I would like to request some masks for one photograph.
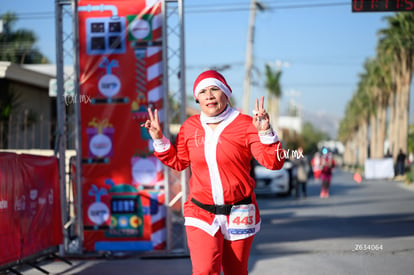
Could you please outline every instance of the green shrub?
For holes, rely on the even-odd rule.
[[[407,172],[406,175],[405,180],[407,184],[409,184],[414,183],[414,168],[412,165]]]

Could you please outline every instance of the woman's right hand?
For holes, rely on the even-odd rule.
[[[147,119],[145,123],[141,124],[141,127],[145,127],[148,131],[153,140],[157,139],[161,139],[163,136],[161,127],[159,121],[158,110],[156,109],[154,110],[154,114],[151,109],[152,108],[148,108],[149,119],[148,120]]]

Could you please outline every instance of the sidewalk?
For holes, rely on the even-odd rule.
[[[398,186],[401,188],[405,189],[406,190],[414,192],[414,183],[408,184],[404,183],[406,182],[400,181],[396,181]]]
[[[17,271],[25,275],[54,274],[73,274],[88,275],[123,274],[155,275],[176,275],[191,274],[191,262],[189,256],[184,253],[168,253],[164,252],[160,253],[154,252],[148,253],[136,253],[126,254],[118,253],[102,255],[101,257],[68,257],[66,258],[72,265],[59,260],[47,260],[40,263],[39,266],[43,271],[37,269],[30,266],[23,266],[18,268]]]

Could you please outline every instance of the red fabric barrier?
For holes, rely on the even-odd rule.
[[[21,179],[23,184],[18,186],[23,188],[23,190],[19,190],[20,194],[25,194],[28,198],[28,203],[26,211],[22,212],[20,219],[22,228],[23,246],[22,256],[25,257],[33,254],[47,248],[61,244],[63,239],[62,231],[61,208],[59,186],[58,163],[57,158],[53,157],[45,157],[29,155],[20,155],[19,162],[21,169]]]
[[[59,190],[59,184],[58,165],[57,158],[29,155],[19,155],[7,153],[0,153],[0,265],[16,261],[23,258],[30,256],[51,247],[59,245],[63,242],[61,215],[61,208]]]
[[[15,214],[17,209],[20,209],[22,201],[20,197],[14,196],[14,187],[16,184],[16,180],[13,175],[18,173],[17,156],[16,154],[8,153],[0,153],[0,266],[3,264],[16,261],[20,258],[21,246],[21,236],[20,228],[18,225],[18,220]]]

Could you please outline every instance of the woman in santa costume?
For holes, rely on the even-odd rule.
[[[154,142],[154,154],[166,165],[179,171],[191,167],[191,177],[189,183],[189,196],[184,208],[185,223],[189,250],[194,274],[220,275],[221,269],[225,275],[239,275],[248,274],[248,259],[253,238],[260,228],[260,216],[254,191],[255,183],[250,174],[252,157],[269,169],[275,170],[283,168],[284,155],[277,135],[270,125],[269,116],[263,108],[264,97],[255,101],[255,108],[253,118],[232,108],[229,102],[232,91],[223,76],[215,70],[209,70],[200,74],[195,81],[193,91],[196,102],[200,104],[201,114],[189,117],[181,127],[173,146],[163,135],[158,117],[158,111],[149,109],[149,119],[142,126],[147,128]]]

